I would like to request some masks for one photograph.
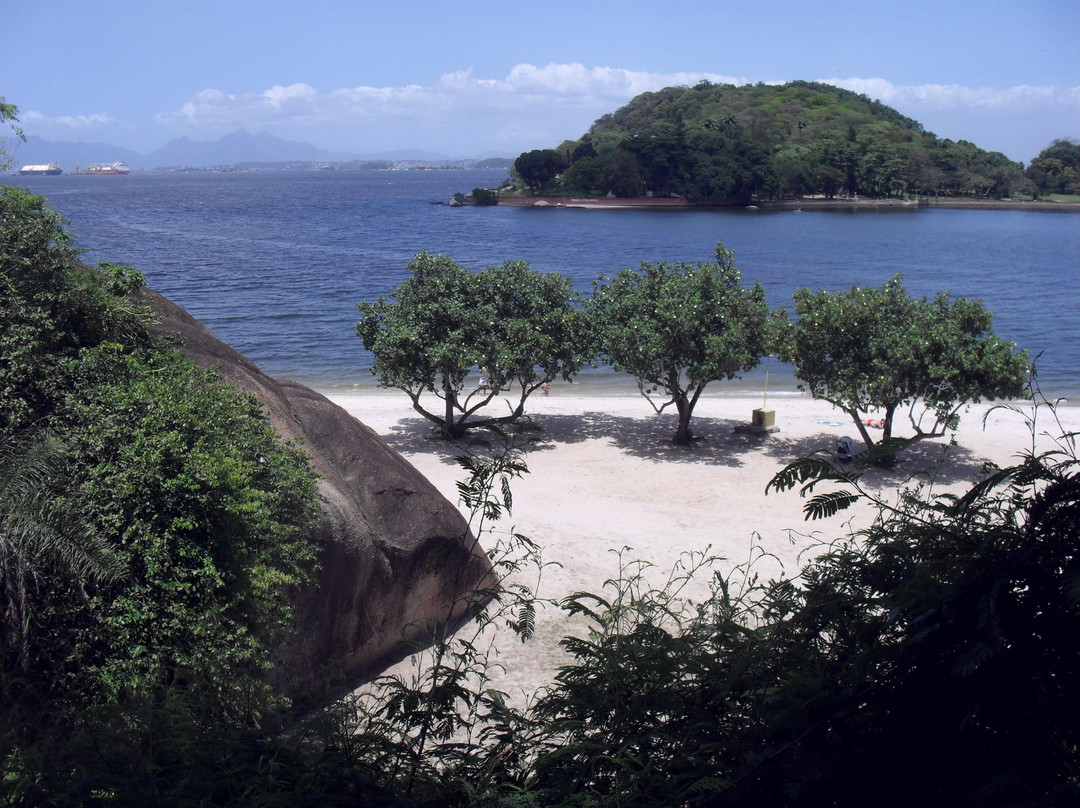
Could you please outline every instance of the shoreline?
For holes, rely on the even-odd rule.
[[[628,209],[653,210],[714,210],[781,211],[892,210],[916,210],[926,208],[984,210],[1029,210],[1053,212],[1080,212],[1080,203],[1037,200],[1000,200],[923,196],[916,199],[839,199],[806,198],[756,201],[749,203],[730,201],[711,203],[695,203],[683,198],[590,198],[541,196],[535,197],[499,197],[498,205],[511,207],[609,210]]]
[[[757,400],[766,404],[781,400],[813,400],[809,393],[798,389],[798,380],[785,368],[771,367],[767,381],[765,368],[760,366],[753,371],[745,373],[741,378],[713,383],[703,396],[703,401],[718,398]],[[551,383],[552,396],[586,398],[623,397],[641,401],[647,411],[648,406],[638,389],[633,377],[627,374],[590,369],[581,372],[570,382],[559,380]],[[309,379],[297,374],[279,375],[305,385],[328,397],[352,396],[398,397],[412,413],[406,394],[398,389],[382,387],[374,377],[365,373],[361,381],[331,381],[317,378]],[[1046,398],[1051,401],[1059,400],[1067,403],[1080,402],[1080,388],[1075,381],[1068,385],[1062,380],[1041,381]],[[526,409],[542,397],[539,392],[528,398]]]
[[[795,576],[809,553],[868,524],[873,515],[868,507],[856,507],[823,521],[805,522],[799,492],[764,494],[767,483],[785,464],[818,450],[829,450],[841,436],[859,437],[854,424],[839,411],[804,394],[768,400],[780,431],[766,435],[740,433],[734,427],[750,422],[752,410],[762,405],[759,397],[722,395],[701,398],[691,424],[698,439],[690,448],[671,445],[674,415],[657,416],[640,395],[575,395],[554,387],[550,397],[530,396],[526,411],[550,439],[525,455],[529,473],[511,483],[514,511],[494,528],[523,534],[541,546],[546,563],[538,595],[555,602],[578,591],[601,593],[606,581],[619,576],[620,560],[647,560],[646,581],[661,586],[673,566],[689,552],[708,552],[724,559],[717,570],[726,572],[754,557],[760,577]],[[863,478],[867,486],[893,500],[898,486],[945,455],[932,484],[935,493],[964,491],[982,475],[985,462],[1008,465],[1033,444],[1022,415],[981,403],[962,413],[954,447],[945,439],[922,441],[905,452],[894,469],[870,469]],[[419,470],[453,503],[459,503],[456,482],[465,475],[454,459],[462,452],[453,443],[432,439],[432,424],[415,413],[406,395],[322,392],[371,428]],[[577,630],[566,614],[550,604],[538,612],[535,638],[524,644],[508,633],[497,638],[499,672],[491,684],[517,697],[528,696],[553,677],[564,656],[558,640]],[[1062,405],[1058,412],[1065,429],[1080,430],[1080,406]],[[684,592],[693,598],[705,598],[711,579],[707,574]],[[412,663],[406,660],[388,672],[410,676]],[[1050,448],[1047,437],[1035,441],[1040,449]],[[1041,414],[1039,432],[1050,425]],[[491,536],[480,539],[490,549]]]

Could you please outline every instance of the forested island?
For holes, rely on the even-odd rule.
[[[641,94],[616,111],[599,118],[581,138],[520,155],[513,166],[518,185],[533,196],[684,199],[689,204],[748,204],[754,201],[804,197],[897,199],[931,196],[979,200],[1026,199],[1080,200],[1080,143],[1058,139],[1027,166],[964,140],[941,139],[911,118],[868,96],[822,83],[797,81],[781,85],[718,85],[704,81],[692,87],[671,87]]]

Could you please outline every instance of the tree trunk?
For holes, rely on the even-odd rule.
[[[896,405],[894,404],[886,407],[886,411],[884,420],[883,435],[883,440],[889,439],[892,435],[893,421]]]
[[[444,436],[451,439],[455,439],[459,437],[464,433],[465,429],[464,423],[456,423],[454,416],[454,405],[456,401],[456,396],[451,389],[446,377],[444,376],[443,386],[444,390],[445,402],[444,428],[443,429]],[[464,415],[461,420],[464,421]]]
[[[673,439],[675,444],[682,445],[687,445],[691,443],[693,439],[693,434],[689,426],[693,407],[684,394],[676,397],[675,401],[678,413],[678,427]]]

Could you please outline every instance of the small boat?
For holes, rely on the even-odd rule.
[[[32,164],[24,165],[20,170],[20,175],[61,175],[63,172],[56,162],[46,164]]]

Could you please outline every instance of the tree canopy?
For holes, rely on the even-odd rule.
[[[533,191],[537,191],[550,181],[562,170],[566,167],[566,159],[555,149],[531,150],[522,154],[516,159],[513,165],[514,170],[524,183]]]
[[[639,270],[626,269],[612,279],[600,278],[588,307],[599,337],[601,354],[606,362],[636,378],[639,390],[659,412],[674,403],[679,417],[674,442],[684,444],[693,438],[689,423],[698,398],[711,381],[735,378],[739,373],[753,369],[770,349],[769,311],[762,288],[757,283],[751,288],[742,287],[732,252],[718,243],[715,249],[716,261],[693,264],[643,262]]]
[[[7,186],[0,191],[0,367],[0,438],[8,480],[37,479],[36,491],[6,489],[0,524],[4,571],[0,601],[20,615],[22,641],[0,643],[0,683],[4,688],[0,741],[17,714],[29,740],[39,719],[65,733],[81,714],[108,706],[122,712],[180,697],[197,701],[205,714],[228,715],[243,723],[260,720],[272,702],[265,671],[291,616],[289,589],[306,580],[315,559],[309,534],[317,517],[314,476],[304,453],[280,441],[260,403],[192,364],[170,344],[149,336],[149,312],[130,297],[143,278],[129,267],[105,264],[93,269],[79,264],[62,219],[37,196]],[[12,532],[13,519],[33,532]]]
[[[692,87],[671,87],[641,94],[616,111],[600,117],[579,139],[564,142],[556,148],[564,162],[560,192],[564,195],[679,196],[702,202],[780,198],[788,195],[821,194],[830,198],[839,193],[884,197],[918,194],[998,198],[1032,190],[1021,164],[962,140],[940,139],[913,120],[866,96],[822,83],[796,81],[781,85],[716,85],[704,81]]]
[[[1014,344],[997,338],[991,331],[991,315],[980,302],[939,294],[932,300],[910,298],[897,274],[881,288],[853,287],[850,291],[834,293],[801,289],[794,294],[796,321],[791,325],[780,357],[796,365],[795,374],[814,397],[826,400],[850,415],[868,448],[876,443],[867,428],[866,417],[872,410],[883,410],[883,440],[890,439],[899,407],[908,407],[907,418],[918,439],[938,437],[956,426],[961,408],[970,401],[1021,396],[1026,386],[1029,358],[1026,351],[1017,352]]]
[[[18,108],[14,105],[6,102],[3,96],[0,96],[0,126],[10,127],[17,141],[25,141],[25,135],[17,124],[18,116]],[[14,147],[10,146],[6,138],[0,138],[0,172],[8,170],[11,166]]]
[[[356,304],[362,316],[356,325],[356,334],[374,355],[372,370],[382,386],[401,389],[408,394],[416,411],[439,426],[447,436],[459,437],[468,427],[516,420],[522,416],[527,398],[541,386],[560,377],[569,381],[587,359],[587,334],[570,280],[553,273],[540,273],[519,260],[473,273],[447,256],[421,253],[409,265],[411,276],[386,297]],[[472,417],[497,399],[503,389],[513,390],[517,400],[506,414]],[[443,402],[439,412],[426,409],[423,398],[430,393]],[[484,377],[486,385],[468,385],[468,378],[475,373]]]
[[[1032,181],[1040,195],[1058,194],[1071,195],[1080,195],[1080,142],[1066,139],[1058,139],[1040,153],[1031,163],[1026,172],[1026,176]]]

